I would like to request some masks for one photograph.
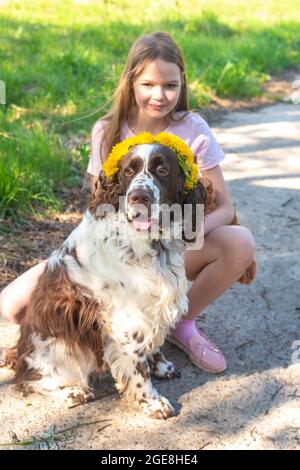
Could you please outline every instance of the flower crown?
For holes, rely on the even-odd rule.
[[[149,132],[144,132],[135,136],[127,138],[114,146],[109,154],[107,159],[103,165],[104,174],[109,178],[119,171],[119,163],[132,147],[143,144],[157,143],[168,147],[173,150],[178,157],[179,164],[185,175],[185,181],[184,188],[187,190],[191,190],[196,186],[198,177],[198,168],[194,161],[194,156],[191,150],[185,142],[180,138],[174,135],[162,132],[154,136]]]

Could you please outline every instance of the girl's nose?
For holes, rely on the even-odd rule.
[[[155,100],[160,100],[164,98],[163,88],[161,86],[157,86],[153,88],[153,93],[152,98],[157,99]]]

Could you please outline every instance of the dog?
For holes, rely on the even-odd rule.
[[[148,417],[164,419],[174,415],[174,409],[168,399],[160,395],[151,382],[151,377],[172,379],[178,375],[174,365],[166,359],[160,350],[170,329],[174,327],[188,309],[188,285],[184,268],[183,251],[187,242],[182,223],[179,227],[181,237],[177,234],[167,237],[162,221],[162,212],[156,209],[163,206],[166,212],[174,204],[192,207],[192,225],[195,226],[196,205],[206,205],[206,190],[199,179],[193,189],[187,191],[184,186],[185,176],[177,155],[169,147],[158,144],[143,144],[132,147],[120,163],[120,170],[110,178],[101,171],[82,221],[73,231],[60,247],[50,255],[44,272],[39,279],[20,327],[20,335],[17,345],[17,358],[15,366],[15,380],[17,387],[25,393],[32,392],[59,395],[77,404],[94,400],[93,380],[108,370],[112,374],[118,390],[136,403]],[[157,222],[155,236],[150,235],[155,214]],[[177,222],[170,216],[170,224],[174,228]],[[125,203],[122,209],[120,204],[122,198]]]

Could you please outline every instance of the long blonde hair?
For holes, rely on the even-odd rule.
[[[108,121],[105,127],[105,135],[101,145],[100,152],[102,164],[113,146],[120,141],[121,126],[124,121],[128,122],[136,105],[134,94],[133,85],[134,81],[148,63],[158,58],[168,62],[174,63],[179,67],[181,74],[181,92],[177,104],[170,114],[171,120],[174,120],[174,113],[178,111],[188,111],[188,106],[187,87],[185,73],[185,66],[182,51],[168,33],[161,32],[141,36],[135,41],[130,50],[114,96],[112,108],[102,119]]]

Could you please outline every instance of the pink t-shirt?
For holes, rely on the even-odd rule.
[[[195,160],[200,171],[211,169],[219,164],[225,157],[224,153],[217,142],[205,120],[199,115],[195,113],[189,112],[183,119],[178,122],[172,121],[164,131],[165,132],[176,135],[183,139],[193,152],[195,156]],[[103,133],[104,121],[99,120],[95,124],[92,131],[91,142],[91,155],[87,171],[90,175],[98,176],[102,166],[100,156],[100,149]],[[121,140],[135,135],[124,121],[121,130]],[[181,116],[182,112],[175,113],[175,119]]]

